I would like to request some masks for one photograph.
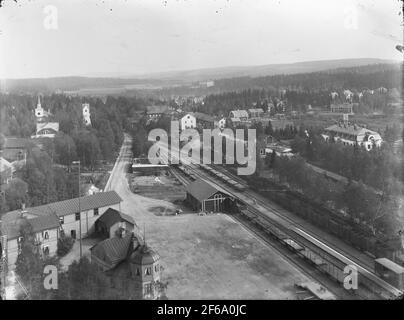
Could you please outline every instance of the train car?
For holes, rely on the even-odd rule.
[[[400,297],[403,293],[400,289],[385,281],[381,278],[375,274],[364,268],[342,254],[310,235],[304,231],[298,228],[293,228],[294,232],[308,241],[325,252],[329,255],[339,260],[343,265],[348,266],[354,266],[358,270],[359,276],[358,281],[367,287],[387,298],[392,298],[394,299]]]

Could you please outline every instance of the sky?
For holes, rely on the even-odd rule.
[[[399,0],[165,0],[16,0],[4,0],[0,12],[0,78],[24,78],[80,75],[95,76],[137,75],[156,72],[234,66],[262,65],[266,64],[350,58],[376,58],[402,60],[403,56],[394,47],[403,42],[402,16],[399,16],[400,4]]]

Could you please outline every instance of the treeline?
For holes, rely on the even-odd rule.
[[[404,173],[402,169],[402,163],[398,157],[394,155],[389,144],[385,143],[379,148],[374,148],[368,152],[363,147],[355,146],[345,146],[339,143],[328,143],[324,141],[320,135],[320,131],[313,128],[308,128],[309,137],[307,137],[302,127],[292,143],[292,151],[299,154],[310,162],[322,168],[338,174],[352,180],[360,181],[382,192],[387,195],[398,196],[403,192],[402,187],[404,180]]]
[[[364,88],[375,89],[379,87],[392,88],[401,88],[402,74],[402,64],[377,64],[372,65],[348,68],[341,68],[333,70],[318,72],[284,75],[278,75],[252,78],[250,77],[245,77],[226,79],[220,79],[215,81],[215,90],[228,91],[236,91],[243,90],[247,88],[258,89],[275,89],[282,88],[297,91],[319,91],[351,89],[361,90]]]
[[[389,197],[384,194],[378,194],[366,185],[360,182],[337,183],[316,172],[308,166],[303,158],[299,157],[289,158],[279,157],[272,161],[273,172],[277,178],[277,182],[287,184],[292,190],[296,190],[302,193],[307,198],[331,209],[341,212],[353,220],[358,223],[364,223],[370,227],[373,232],[378,231],[390,236],[395,236],[400,228],[400,223],[398,214],[399,204],[394,198]]]

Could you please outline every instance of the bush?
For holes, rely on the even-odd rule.
[[[57,252],[58,256],[62,257],[66,255],[71,249],[72,248],[74,243],[74,239],[70,237],[66,236],[63,236],[58,239],[58,243]]]

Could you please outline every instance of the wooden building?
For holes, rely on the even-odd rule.
[[[224,202],[225,199],[228,198],[228,195],[220,191],[210,184],[204,180],[198,179],[188,185],[186,192],[187,193],[186,198],[187,203],[196,211],[209,212],[219,212],[223,210]]]

